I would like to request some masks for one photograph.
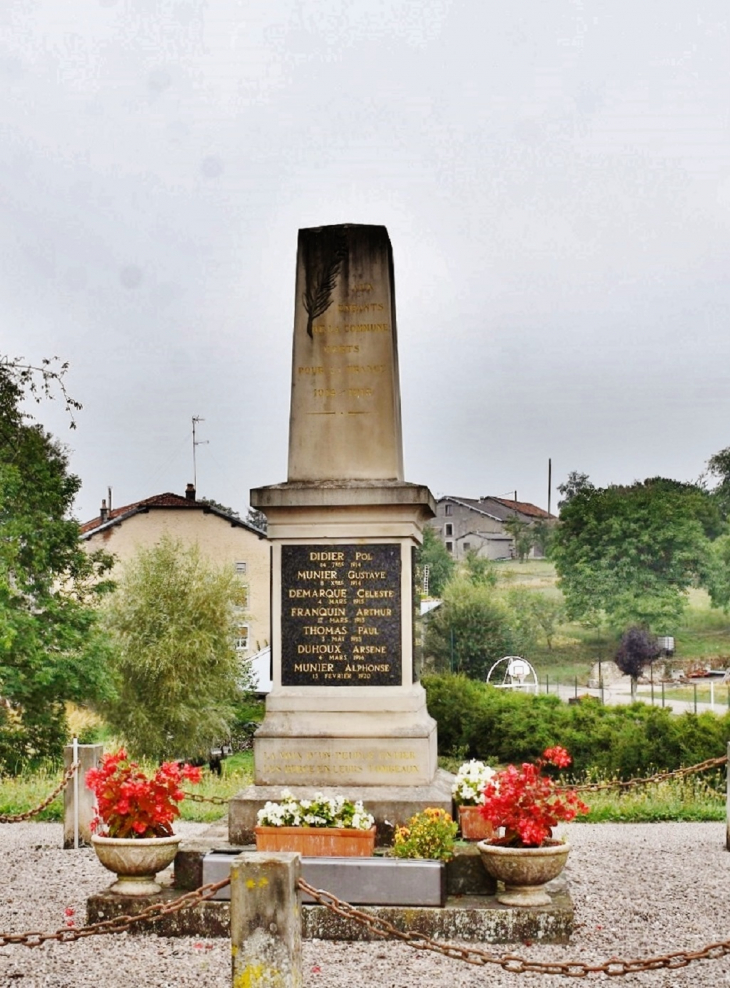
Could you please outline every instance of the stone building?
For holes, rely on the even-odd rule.
[[[189,483],[184,496],[168,492],[114,509],[103,500],[99,516],[81,525],[81,539],[90,551],[101,548],[115,556],[118,564],[127,561],[140,548],[151,548],[165,533],[186,544],[197,544],[203,556],[212,564],[232,566],[246,589],[246,605],[238,631],[236,645],[243,658],[250,658],[270,641],[270,547],[265,533],[227,510],[197,499],[193,485]]]
[[[489,559],[511,558],[514,554],[514,539],[504,524],[515,517],[531,526],[539,521],[552,522],[557,520],[555,516],[532,504],[515,500],[486,496],[477,499],[448,496],[442,496],[436,503],[436,517],[429,522],[441,539],[447,549],[457,559],[461,559],[471,550]],[[531,557],[540,556],[539,549],[533,548],[530,553]]]

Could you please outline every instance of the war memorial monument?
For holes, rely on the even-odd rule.
[[[229,815],[230,842],[240,844],[251,840],[258,808],[287,788],[299,796],[339,791],[363,801],[376,818],[380,839],[427,805],[451,809],[450,776],[438,770],[436,722],[429,716],[414,654],[415,556],[425,522],[434,515],[434,499],[426,487],[404,481],[393,259],[387,230],[382,226],[342,225],[299,230],[297,261],[287,482],[251,490],[251,504],[266,514],[272,554],[271,619],[272,690],[267,698],[265,717],[254,738],[254,784],[233,798]]]
[[[300,937],[342,940],[370,939],[362,924],[298,897],[296,854],[254,853],[256,813],[269,800],[278,801],[284,788],[303,799],[319,792],[361,800],[376,819],[378,844],[389,845],[395,827],[429,806],[451,811],[451,775],[437,768],[436,724],[428,713],[414,655],[414,556],[435,505],[427,488],[404,481],[392,253],[385,227],[347,225],[300,230],[297,263],[288,476],[287,482],[252,490],[251,503],[267,515],[272,557],[272,684],[264,719],[254,738],[254,782],[230,801],[228,827],[214,824],[200,837],[184,842],[175,859],[175,886],[160,893],[167,900],[230,876],[232,886],[217,891],[214,900],[158,919],[160,935],[232,936],[234,973],[249,965],[296,957]],[[495,886],[473,844],[459,846],[451,863],[391,858],[301,858],[304,877],[407,931],[412,927],[432,937],[484,942],[567,941],[573,926],[573,907],[565,888],[552,890],[552,905],[528,909],[501,906],[494,897]],[[143,900],[106,891],[87,900],[87,921],[96,922],[141,909]],[[279,869],[271,887],[271,867]]]

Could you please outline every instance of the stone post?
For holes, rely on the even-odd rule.
[[[98,767],[103,753],[103,745],[98,744],[78,745],[79,768],[77,772],[78,784],[76,788],[74,777],[70,780],[64,792],[64,833],[63,844],[64,848],[74,848],[75,793],[78,788],[78,805],[79,845],[89,846],[91,842],[91,822],[94,816],[94,793],[86,787],[86,774],[89,769]],[[66,745],[64,749],[64,766],[69,767],[73,762],[73,745]]]
[[[727,749],[728,763],[726,769],[726,849],[730,851],[730,742],[728,742]]]
[[[233,988],[302,988],[301,907],[297,884],[301,873],[301,857],[295,853],[242,853],[233,860],[231,868],[231,925],[232,981]]]

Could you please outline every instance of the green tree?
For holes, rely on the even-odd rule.
[[[232,569],[212,567],[203,559],[197,545],[186,546],[166,535],[152,548],[140,549],[124,567],[118,588],[105,607],[104,623],[114,643],[113,667],[117,694],[100,708],[111,728],[123,737],[134,754],[158,759],[195,756],[226,735],[234,716],[234,706],[241,698],[241,672],[234,642],[236,624],[240,623],[243,588]]]
[[[455,565],[453,558],[430,525],[425,525],[423,531],[423,542],[417,551],[416,574],[419,589],[423,591],[425,570],[428,566],[428,597],[440,597],[446,584],[453,576]]]
[[[722,450],[712,456],[708,461],[707,465],[708,473],[717,481],[716,485],[712,490],[712,496],[725,519],[730,515],[730,447]]]
[[[463,561],[463,573],[473,584],[481,584],[487,586],[496,586],[498,580],[494,565],[487,557],[481,556],[474,549],[470,549],[466,554]]]
[[[7,771],[16,771],[27,763],[46,758],[58,758],[66,737],[65,704],[68,700],[85,701],[105,695],[110,689],[105,641],[98,629],[95,602],[111,585],[103,578],[113,561],[104,552],[88,556],[80,544],[78,523],[68,516],[81,481],[69,471],[65,448],[19,408],[25,397],[43,398],[62,378],[65,368],[55,372],[48,361],[39,368],[8,359],[0,361],[0,695],[9,705],[0,708],[0,765]],[[68,409],[80,407],[61,389]]]
[[[535,543],[535,533],[531,524],[515,515],[504,521],[504,528],[512,538],[513,542],[514,551],[520,563],[523,563],[528,556]]]
[[[263,532],[267,532],[268,528],[268,521],[264,512],[260,510],[249,507],[246,519],[248,523],[259,529]]]
[[[481,583],[474,583],[464,577],[455,577],[444,589],[442,605],[428,617],[424,646],[425,655],[433,659],[438,669],[464,673],[472,678],[484,679],[493,662],[505,655],[513,653],[522,643],[511,623],[509,610],[492,587]]]
[[[549,557],[552,539],[555,529],[555,522],[544,518],[540,518],[533,523],[532,527],[533,545],[542,556]]]
[[[562,499],[558,503],[559,510],[580,492],[594,490],[595,488],[593,484],[590,480],[588,474],[577,471],[571,471],[568,476],[567,480],[557,486],[558,492],[562,495]]]
[[[515,587],[508,590],[506,598],[515,615],[515,625],[520,628],[527,641],[539,641],[542,637],[550,651],[559,624],[565,620],[565,609],[562,598],[549,596],[538,590],[532,590],[525,587]]]
[[[719,533],[721,526],[719,515],[707,492],[698,486],[661,478],[654,478],[633,485],[580,490],[563,508],[551,551],[565,599],[568,617],[599,626],[604,615],[613,628],[636,623],[659,629],[670,627],[678,621],[686,604],[688,588],[706,572],[710,541]]]
[[[709,594],[713,606],[721,608],[726,612],[730,611],[730,534],[725,534],[713,541],[709,548],[707,564],[703,574],[703,583]]]

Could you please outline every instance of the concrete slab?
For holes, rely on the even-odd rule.
[[[444,908],[367,906],[358,907],[364,914],[386,920],[402,932],[414,931],[438,940],[489,943],[513,943],[526,941],[548,943],[568,943],[573,929],[574,915],[572,901],[565,888],[551,893],[551,905],[529,909],[504,907],[493,897],[453,897],[448,899]],[[325,906],[313,905],[302,908],[303,934],[305,939],[361,941],[382,939],[367,927],[331,912]]]
[[[525,941],[548,943],[568,943],[573,929],[573,904],[565,886],[551,892],[551,905],[529,909],[503,907],[492,897],[448,897],[445,907],[358,906],[365,915],[384,918],[402,932],[415,931],[436,939],[486,943],[515,943]],[[147,922],[131,928],[129,932],[139,934],[151,933],[167,937],[192,936],[203,938],[230,937],[230,906],[229,902],[211,901],[197,904],[172,915],[165,915],[153,923]],[[381,939],[368,928],[333,913],[320,905],[302,905],[302,934],[305,939],[356,941]],[[87,901],[87,923],[94,923],[124,915],[135,915],[154,902],[172,902],[183,893],[168,887],[156,896],[132,898],[105,892],[90,897]]]

